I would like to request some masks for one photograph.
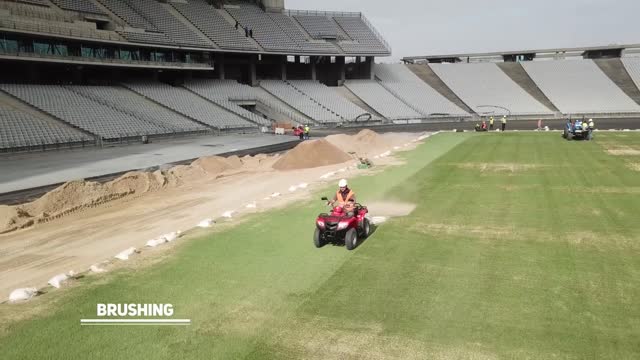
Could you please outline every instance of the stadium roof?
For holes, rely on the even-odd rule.
[[[613,45],[585,47],[565,48],[537,49],[529,50],[503,51],[496,52],[474,53],[443,54],[439,55],[412,56],[401,58],[405,62],[412,63],[416,61],[427,60],[461,58],[477,58],[503,56],[529,54],[543,55],[550,54],[575,53],[581,53],[598,51],[617,50],[627,50],[629,49],[640,50],[640,44],[611,44]]]

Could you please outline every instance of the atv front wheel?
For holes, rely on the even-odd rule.
[[[356,229],[351,228],[347,231],[345,235],[345,245],[347,250],[352,250],[356,248],[358,239],[358,235]]]
[[[362,230],[362,237],[367,239],[370,234],[371,229],[369,220],[366,218],[363,219]]]
[[[316,248],[320,248],[324,246],[325,244],[324,240],[323,239],[321,231],[317,228],[316,227],[314,234],[314,246],[315,244]]]

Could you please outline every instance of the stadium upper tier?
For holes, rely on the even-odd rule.
[[[419,78],[404,65],[398,64],[376,64],[374,68],[376,77],[381,80],[381,83],[386,89],[425,116],[430,116],[438,114],[446,115],[469,116],[470,114],[461,109]]]
[[[0,33],[3,28],[13,32],[44,33],[54,37],[58,36],[159,45],[174,47],[242,51],[256,53],[275,53],[291,55],[374,55],[386,56],[392,53],[387,43],[360,13],[317,13],[297,16],[298,12],[266,12],[252,2],[246,1],[229,1],[221,8],[214,7],[205,0],[160,1],[154,0],[83,0],[19,1],[0,0]]]
[[[537,85],[560,111],[566,114],[613,113],[629,113],[640,112],[640,106],[630,98],[591,60],[555,60],[553,61],[533,61],[523,62],[522,66]]]
[[[481,114],[490,112],[519,115],[523,114],[544,115],[551,115],[553,112],[537,101],[512,80],[494,63],[477,63],[473,64],[429,64],[433,70],[456,94],[462,101],[477,113]]]

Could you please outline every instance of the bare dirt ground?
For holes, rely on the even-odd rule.
[[[223,212],[236,211],[234,217],[257,211],[263,211],[298,201],[307,201],[312,190],[343,177],[347,178],[369,172],[375,172],[378,167],[398,163],[391,156],[374,160],[376,167],[366,171],[346,168],[354,164],[354,160],[320,167],[286,171],[274,170],[271,165],[279,159],[256,156],[251,166],[232,169],[214,176],[207,176],[188,168],[177,169],[169,180],[179,183],[152,191],[135,193],[82,207],[46,222],[38,223],[0,235],[0,298],[4,298],[14,289],[22,287],[43,287],[52,276],[70,271],[84,271],[92,265],[108,260],[121,251],[130,247],[143,248],[146,242],[163,234],[192,228],[205,218],[220,219]],[[416,138],[416,134],[389,133],[375,139],[375,153],[382,153],[393,148],[412,149],[403,145]],[[306,182],[307,187],[291,192],[288,188]],[[23,207],[28,210],[38,207],[37,201]],[[257,208],[246,208],[250,203],[255,203]],[[277,191],[281,196],[267,198]],[[257,164],[259,158],[265,160],[264,165]],[[206,164],[200,164],[197,169],[206,168]],[[330,172],[336,174],[320,178]],[[15,212],[13,208],[4,210],[8,212]]]

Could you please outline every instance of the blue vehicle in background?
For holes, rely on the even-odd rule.
[[[568,121],[563,132],[563,138],[570,140],[586,140],[588,136],[589,129],[588,128],[588,123],[585,121],[577,120],[575,121]]]

